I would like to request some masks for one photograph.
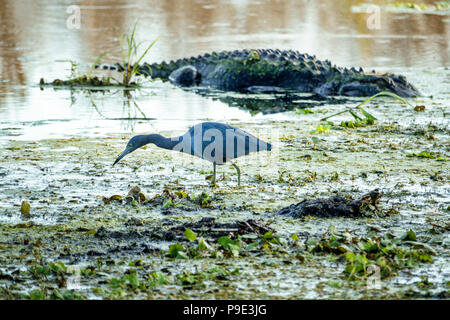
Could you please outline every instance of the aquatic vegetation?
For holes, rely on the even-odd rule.
[[[37,300],[80,300],[85,299],[85,296],[79,293],[74,290],[61,290],[56,288],[54,289],[36,289],[32,290],[28,293],[22,294],[22,299]]]
[[[138,186],[133,186],[125,197],[119,195],[115,195],[108,197],[103,196],[102,200],[105,205],[114,203],[131,205],[135,207],[138,206],[150,206],[159,207],[162,209],[166,209],[184,206],[189,206],[189,204],[195,205],[201,208],[213,208],[211,205],[212,199],[208,193],[204,191],[196,195],[191,196],[182,188],[174,192],[167,188],[163,190],[163,192],[159,194],[159,193],[150,198],[145,195]]]
[[[175,207],[178,205],[175,203],[170,199],[168,199],[167,201],[166,199],[166,203],[165,201],[162,207],[162,209],[165,209]]]
[[[242,244],[240,239],[239,238],[234,240],[229,237],[225,236],[221,236],[217,241],[224,250],[226,256],[230,254],[234,257],[238,257],[240,252],[242,249]]]
[[[171,244],[167,252],[168,257],[176,259],[199,259],[208,257],[217,259],[226,258],[236,258],[245,255],[252,251],[262,251],[268,253],[271,248],[276,248],[287,245],[287,241],[269,231],[262,235],[258,235],[253,233],[238,234],[237,236],[220,236],[215,243],[208,242],[202,237],[198,237],[191,229],[186,229],[184,233],[185,237],[188,241],[188,244],[177,243]]]
[[[191,242],[196,240],[197,238],[196,234],[190,229],[188,227],[185,231],[185,236],[187,240],[191,241]]]
[[[193,197],[192,201],[196,204],[200,206],[202,208],[207,208],[210,206],[211,202],[210,196],[209,196],[207,192],[203,191],[198,195],[194,197]]]
[[[97,296],[112,299],[125,298],[123,297],[133,296],[139,293],[144,293],[150,296],[154,290],[161,286],[171,284],[173,281],[172,277],[160,271],[149,271],[144,268],[149,266],[140,260],[130,262],[129,263],[122,276],[117,277],[113,276],[106,280],[106,285],[91,288],[91,291]],[[97,266],[100,268],[105,266]]]
[[[429,159],[434,159],[438,161],[449,161],[449,158],[446,158],[439,155],[438,153],[426,151],[421,151],[423,152],[415,153],[409,153],[408,152],[407,157],[413,157]]]
[[[337,232],[335,228],[330,228],[328,232],[319,240],[313,248],[311,252],[318,253],[329,253],[342,256],[345,258],[346,267],[344,272],[348,280],[365,279],[371,276],[369,272],[371,266],[379,269],[381,279],[397,275],[400,270],[414,267],[422,263],[428,263],[433,262],[432,255],[437,254],[434,250],[425,244],[416,241],[416,236],[414,232],[410,230],[400,237],[395,237],[387,233],[383,238],[376,235],[359,237],[354,235],[347,231]]]
[[[204,281],[222,281],[227,280],[233,275],[237,275],[240,273],[239,269],[230,270],[223,268],[213,267],[204,272],[193,272],[186,270],[176,275],[176,280],[183,286],[188,286],[205,287]]]
[[[340,124],[340,126],[346,128],[350,128],[354,129],[355,128],[368,126],[374,124],[374,120],[372,119],[367,118],[360,120],[356,120],[342,121]]]
[[[73,79],[64,80],[56,79],[49,83],[45,82],[43,78],[41,78],[40,83],[41,87],[47,85],[58,87],[106,87],[114,85],[111,78],[108,77],[104,78],[105,77],[100,78],[96,76],[90,77],[86,75],[83,75]]]
[[[277,182],[280,183],[293,183],[296,181],[295,177],[293,177],[291,173],[290,173],[286,170],[279,170],[278,173],[278,177]],[[285,179],[285,175],[287,176]]]
[[[397,8],[401,8],[410,9],[421,11],[443,11],[450,10],[450,1],[446,0],[444,1],[438,1],[433,4],[422,3],[402,2],[396,2],[389,4],[389,6]]]
[[[139,48],[142,43],[136,43],[135,32],[136,32],[137,22],[136,22],[130,34],[126,34],[122,35],[120,42],[121,46],[122,62],[124,67],[123,73],[123,77],[121,85],[126,86],[135,85],[136,83],[131,82],[133,76],[139,74],[139,64],[153,46],[157,41],[160,38],[158,37],[149,45],[145,48],[142,54],[139,54]],[[151,67],[150,69],[150,75],[151,73]]]
[[[318,133],[321,134],[328,134],[331,128],[331,125],[318,125],[314,130],[309,133],[314,134]]]
[[[296,114],[305,114],[303,115],[312,114],[315,112],[313,110],[306,108],[298,108],[295,110]]]
[[[322,118],[321,121],[325,121],[331,118],[341,114],[347,113],[347,112],[351,114],[355,120],[355,122],[352,122],[353,127],[369,125],[373,124],[378,119],[361,107],[377,97],[382,96],[389,96],[394,98],[412,107],[413,107],[407,100],[393,93],[384,91],[376,94],[370,97],[361,103],[354,107],[346,109],[346,110],[338,112],[326,117]],[[340,126],[347,127],[352,127],[348,122],[342,122]],[[362,115],[361,116],[356,113],[356,111],[360,111]],[[357,123],[358,125],[353,125]]]
[[[22,215],[22,217],[28,218],[31,217],[30,211],[31,207],[29,203],[30,202],[23,200],[21,206],[20,211]]]

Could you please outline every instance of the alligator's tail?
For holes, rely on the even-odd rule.
[[[100,64],[102,65],[96,64],[95,67],[96,69],[113,70],[120,71],[118,72],[123,72],[125,70],[123,66],[119,63],[116,63],[111,65],[105,64]]]
[[[172,72],[178,68],[181,64],[177,62],[172,61],[169,63],[165,63],[167,62],[149,64],[145,62],[137,67],[137,75],[142,75],[146,77],[150,76],[154,79],[158,79],[167,80]],[[119,63],[116,63],[111,65],[105,64],[99,65],[95,65],[95,68],[99,69],[110,70],[114,70],[120,72],[124,72],[128,68],[132,69],[135,66],[131,65],[129,67],[127,63],[123,65]]]

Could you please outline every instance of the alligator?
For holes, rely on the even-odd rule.
[[[197,57],[179,59],[174,61],[139,65],[137,69],[139,74],[168,81],[180,87],[190,87],[195,86],[218,89],[225,91],[260,93],[269,92],[280,92],[287,90],[312,93],[321,97],[336,96],[371,96],[382,91],[388,91],[403,97],[419,96],[418,90],[411,85],[404,76],[387,73],[381,74],[374,72],[364,72],[362,68],[357,69],[353,67],[349,69],[335,66],[328,60],[322,61],[310,55],[291,50],[258,49],[254,50],[241,50],[206,53]],[[120,71],[124,71],[124,66],[117,64],[110,69],[116,68]]]

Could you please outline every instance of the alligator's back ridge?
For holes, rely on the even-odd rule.
[[[298,51],[290,50],[254,49],[256,50],[243,49],[245,50],[224,51],[207,53],[194,57],[177,59],[166,63],[165,61],[158,63],[149,64],[145,63],[141,68],[141,72],[146,75],[151,75],[154,77],[159,78],[168,79],[170,73],[183,66],[192,65],[217,64],[226,61],[244,61],[249,59],[252,60],[261,59],[265,61],[270,61],[275,64],[297,64],[306,63],[311,68],[316,69],[321,71],[325,71],[327,67],[331,67],[331,62],[327,60],[323,61],[318,60],[316,57]],[[343,72],[344,72],[344,68],[338,68]],[[152,68],[153,72],[148,69]]]
[[[264,49],[245,49],[239,50],[206,53],[196,57],[184,58],[168,62],[154,63],[150,64],[145,63],[137,68],[141,74],[170,81],[176,85],[183,87],[192,86],[198,86],[215,88],[220,90],[246,92],[286,89],[301,92],[312,92],[324,96],[338,95],[351,96],[369,96],[382,91],[389,91],[404,97],[418,96],[419,92],[402,76],[390,74],[378,74],[374,72],[367,73],[361,68],[357,69],[353,67],[349,69],[335,66],[328,60],[320,60],[314,56],[294,50]]]

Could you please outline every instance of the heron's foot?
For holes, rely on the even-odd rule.
[[[216,179],[215,179],[213,175],[207,177],[207,179],[211,179],[210,186],[210,187],[214,187],[214,188],[218,186],[218,184],[217,183],[223,180],[225,180],[225,176],[226,175],[222,174],[223,175]]]
[[[217,184],[215,183],[217,182],[215,176],[213,175],[209,175],[205,177],[205,180],[210,180],[209,186],[213,187],[214,185],[214,188]]]
[[[216,164],[214,161],[213,166],[213,171],[212,180],[210,186],[213,188],[217,187],[216,186]]]
[[[240,169],[236,164],[232,163],[230,164],[236,169],[238,177],[238,187],[240,187],[240,181],[241,173]]]

